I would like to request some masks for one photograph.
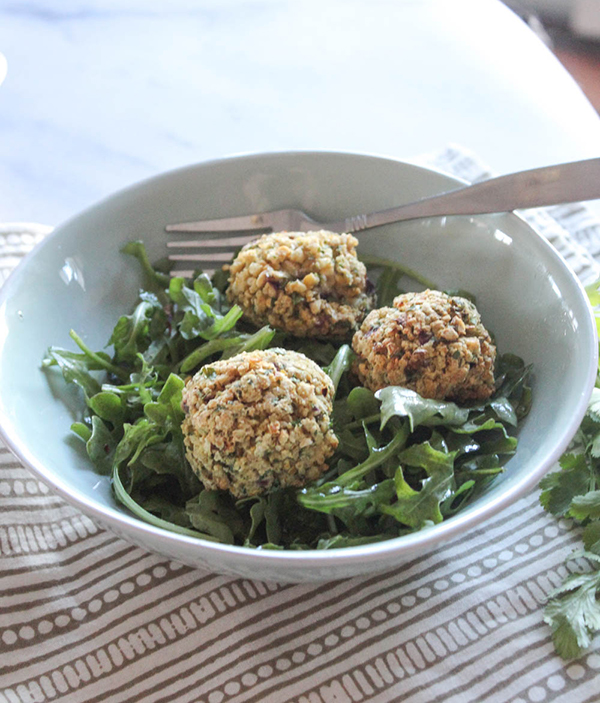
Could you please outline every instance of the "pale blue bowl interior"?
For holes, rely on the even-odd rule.
[[[49,344],[74,348],[68,330],[75,329],[92,348],[101,349],[119,315],[131,310],[141,281],[136,262],[118,251],[130,239],[143,239],[153,260],[166,255],[164,225],[173,222],[265,211],[282,207],[301,207],[316,219],[329,220],[385,208],[457,186],[457,182],[447,176],[391,160],[346,154],[293,152],[240,158],[207,163],[163,175],[122,191],[57,228],[17,269],[0,293],[0,425],[3,436],[15,453],[50,485],[90,515],[128,539],[178,559],[228,573],[249,574],[259,564],[267,577],[283,580],[337,578],[391,566],[410,553],[427,548],[487,518],[531,489],[562,453],[581,420],[595,377],[597,344],[594,324],[581,286],[553,248],[515,215],[439,218],[394,225],[360,234],[360,251],[397,260],[436,281],[440,288],[463,288],[475,294],[485,324],[495,333],[500,352],[512,351],[534,365],[534,403],[521,432],[518,453],[486,494],[457,517],[426,532],[386,543],[321,554],[255,554],[242,549],[203,543],[155,529],[136,521],[116,504],[106,478],[96,475],[78,442],[69,436],[69,424],[79,416],[81,400],[73,389],[66,389],[58,374],[43,373],[39,365]]]

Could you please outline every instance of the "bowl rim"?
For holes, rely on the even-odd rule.
[[[218,543],[177,533],[146,523],[121,509],[116,502],[113,508],[95,502],[80,490],[71,488],[30,451],[25,443],[19,441],[11,435],[9,420],[6,416],[4,406],[0,403],[0,437],[12,453],[39,478],[67,501],[98,522],[125,537],[131,532],[141,533],[160,549],[161,544],[176,543],[202,552],[225,553],[243,561],[251,559],[258,569],[262,560],[267,564],[289,562],[304,563],[308,567],[327,563],[380,561],[382,555],[412,554],[419,548],[428,548],[447,541],[473,528],[497,514],[528,493],[553,466],[566,449],[583,419],[595,383],[598,366],[598,336],[592,306],[587,305],[587,321],[593,342],[586,371],[586,383],[561,440],[545,460],[532,471],[512,483],[504,492],[488,501],[480,510],[461,512],[434,526],[379,542],[349,547],[320,550],[270,550]],[[97,201],[57,226],[12,271],[0,289],[0,308],[12,295],[12,291],[17,290],[22,273],[42,247],[51,246],[53,238],[60,237],[61,230],[82,216],[129,192],[170,177],[228,162],[258,159],[279,159],[297,156],[306,157],[360,158],[397,164],[407,169],[439,175],[459,185],[469,182],[439,168],[424,166],[385,155],[351,151],[290,149],[282,151],[258,152],[245,152],[189,164],[157,174],[124,187]],[[516,219],[538,239],[569,277],[584,301],[587,297],[584,286],[557,250],[518,213],[512,212],[506,216]]]

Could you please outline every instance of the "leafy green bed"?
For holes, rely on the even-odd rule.
[[[375,394],[353,383],[350,372],[353,353],[348,345],[292,338],[267,327],[256,329],[242,321],[240,308],[228,306],[224,294],[226,279],[220,271],[211,279],[201,273],[192,280],[171,278],[158,267],[152,267],[142,244],[134,241],[123,250],[137,258],[146,278],[135,309],[118,320],[107,345],[113,352],[91,350],[74,331],[70,335],[80,351],[50,347],[42,366],[60,368],[66,381],[80,386],[85,400],[81,420],[71,427],[82,440],[98,472],[111,476],[115,497],[140,519],[182,534],[251,548],[330,549],[384,540],[433,525],[452,515],[474,499],[502,469],[517,448],[516,428],[530,407],[529,369],[518,356],[504,355],[497,361],[497,391],[489,401],[467,407],[425,399],[407,389],[391,386]],[[301,351],[325,368],[337,386],[332,423],[341,442],[327,472],[318,482],[299,490],[277,490],[264,497],[236,501],[227,493],[204,490],[185,458],[182,433],[181,393],[185,377],[213,360],[273,345]],[[372,260],[366,263],[378,271],[378,301],[385,306],[400,292],[399,281],[406,273],[429,285],[415,274],[387,262]]]

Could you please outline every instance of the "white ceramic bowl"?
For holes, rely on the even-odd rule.
[[[228,574],[279,581],[329,580],[386,570],[457,535],[465,533],[527,493],[562,454],[583,417],[596,374],[597,346],[595,327],[582,287],[554,249],[514,214],[430,219],[389,226],[361,235],[360,251],[396,259],[448,288],[462,288],[475,293],[485,323],[495,333],[500,351],[512,351],[534,365],[534,396],[532,409],[522,427],[518,452],[488,491],[458,515],[430,529],[380,543],[338,550],[301,552],[257,551],[198,540],[158,529],[134,518],[116,503],[107,479],[95,474],[78,441],[69,439],[69,429],[79,402],[76,394],[40,370],[40,361],[49,345],[72,346],[67,332],[75,328],[94,349],[103,347],[118,316],[133,306],[140,281],[129,259],[118,252],[126,241],[143,238],[153,259],[166,254],[164,227],[168,223],[298,206],[323,221],[385,208],[455,187],[457,181],[445,175],[392,160],[354,154],[294,152],[240,157],[210,162],[168,173],[121,191],[57,228],[16,270],[0,292],[0,429],[3,438],[16,455],[53,489],[100,524],[133,543],[191,565]]]

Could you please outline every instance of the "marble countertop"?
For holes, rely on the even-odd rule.
[[[367,152],[408,159],[454,142],[471,149],[499,173],[556,162],[600,155],[600,121],[581,91],[545,45],[500,0],[343,0],[313,1],[173,0],[167,5],[156,0],[33,0],[25,3],[0,2],[0,47],[9,68],[0,92],[0,220],[56,224],[116,190],[157,173],[191,163],[242,152],[319,149]]]

